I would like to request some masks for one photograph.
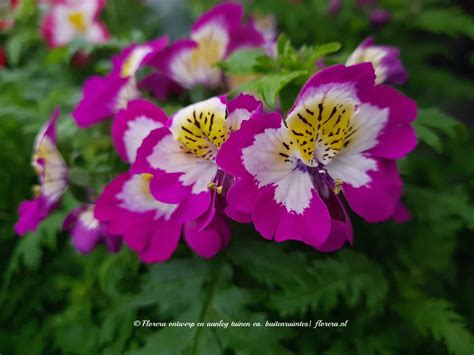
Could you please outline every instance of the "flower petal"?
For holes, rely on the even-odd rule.
[[[135,100],[130,102],[125,110],[121,110],[115,117],[112,127],[112,134],[114,146],[121,157],[124,161],[132,163],[135,161],[137,151],[148,134],[155,129],[163,127],[167,122],[167,116],[162,110],[146,100]]]
[[[402,192],[402,182],[397,169],[395,161],[379,159],[376,162],[376,170],[369,172],[371,182],[366,186],[355,188],[348,184],[343,184],[343,192],[352,210],[361,216],[367,221],[371,223],[378,222],[388,219],[393,214]]]

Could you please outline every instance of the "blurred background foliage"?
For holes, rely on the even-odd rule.
[[[109,0],[102,16],[115,40],[97,49],[78,41],[63,49],[47,50],[38,31],[40,15],[34,0],[24,0],[16,13],[15,27],[0,34],[0,44],[7,52],[8,66],[0,70],[0,354],[206,354],[350,354],[472,354],[474,321],[474,159],[473,113],[474,107],[474,10],[471,1],[425,0],[383,0],[377,5],[391,13],[392,19],[383,26],[371,25],[367,8],[357,7],[354,0],[344,1],[338,15],[328,15],[326,0],[261,0],[244,2],[248,13],[276,16],[279,31],[292,41],[280,39],[282,64],[235,58],[223,64],[229,72],[256,68],[267,76],[252,87],[263,95],[267,104],[272,105],[278,93],[284,109],[307,77],[307,63],[294,51],[304,45],[317,45],[307,50],[316,57],[337,48],[321,46],[331,42],[341,42],[341,50],[329,56],[327,62],[343,61],[364,37],[373,34],[377,42],[400,47],[411,79],[400,89],[419,103],[419,115],[415,125],[420,142],[415,152],[399,164],[406,184],[404,200],[412,213],[412,221],[401,225],[393,222],[371,225],[352,215],[355,226],[355,245],[332,254],[322,254],[296,243],[275,244],[258,237],[250,226],[235,226],[230,247],[214,260],[204,260],[192,255],[186,247],[180,248],[171,261],[163,265],[145,266],[126,248],[116,255],[110,255],[100,248],[88,256],[80,256],[71,248],[69,236],[59,231],[64,217],[76,202],[77,194],[69,193],[60,208],[34,233],[19,239],[12,231],[19,202],[30,196],[35,177],[29,165],[33,137],[57,104],[64,110],[59,129],[59,146],[75,170],[75,184],[100,187],[113,173],[103,169],[114,160],[110,142],[101,132],[108,127],[99,126],[88,132],[78,132],[68,114],[80,96],[81,85],[88,75],[107,72],[110,56],[132,41],[143,41],[167,32],[173,40],[187,35],[191,21],[217,1]],[[158,321],[298,321],[303,320],[348,321],[347,328],[215,328],[134,328],[134,319]],[[85,61],[73,54],[79,50],[91,56]]]

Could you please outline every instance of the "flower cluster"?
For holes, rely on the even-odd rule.
[[[253,224],[262,237],[277,242],[297,240],[323,252],[338,250],[347,242],[353,243],[353,231],[347,207],[370,223],[393,219],[403,221],[410,217],[401,202],[403,184],[395,163],[415,148],[417,140],[411,124],[416,116],[416,103],[385,84],[401,84],[407,77],[396,48],[375,45],[371,39],[364,41],[350,56],[345,63],[317,69],[304,84],[287,114],[267,108],[258,97],[244,92],[231,97],[225,71],[217,64],[242,48],[259,48],[270,57],[275,56],[275,22],[252,18],[245,21],[242,5],[230,2],[218,5],[201,16],[192,27],[190,38],[169,44],[166,36],[141,44],[132,44],[112,59],[112,70],[104,77],[94,76],[85,82],[82,98],[71,115],[81,129],[111,118],[111,139],[117,154],[130,169],[120,173],[106,185],[96,199],[92,197],[71,212],[64,224],[64,229],[71,232],[74,246],[82,253],[91,252],[97,243],[105,243],[109,251],[117,251],[122,242],[147,263],[167,261],[177,248],[181,235],[193,251],[204,258],[212,257],[225,248],[231,237],[230,221]],[[60,112],[56,112],[36,140],[33,164],[38,173],[40,183],[35,198],[20,205],[20,219],[16,226],[18,235],[33,230],[58,204],[68,185],[68,169],[56,146],[55,124]],[[148,91],[161,100],[180,95],[195,86],[204,86],[218,95],[186,105],[168,114],[145,96]],[[95,22],[98,5],[84,18]],[[67,40],[55,37],[54,43],[61,44]],[[148,76],[137,75],[146,66]]]

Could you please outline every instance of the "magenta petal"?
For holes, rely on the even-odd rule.
[[[401,158],[413,150],[417,142],[416,136],[414,130],[409,124],[416,118],[417,112],[416,103],[412,100],[393,89],[387,86],[376,86],[368,102],[382,109],[389,108],[389,116],[387,124],[377,138],[378,144],[368,152],[372,155],[384,158],[397,159]]]
[[[327,207],[318,195],[316,191],[313,191],[310,206],[304,212],[302,216],[301,226],[305,233],[305,242],[310,245],[316,247],[326,241],[331,228],[331,218]]]
[[[377,170],[369,172],[371,180],[368,186],[358,188],[354,188],[347,184],[343,185],[344,194],[352,210],[364,218],[367,222],[380,222],[391,217],[400,198],[402,191],[402,182],[397,169],[395,161],[379,159],[377,162]]]
[[[133,163],[132,157],[129,157],[127,153],[126,143],[124,138],[125,134],[129,128],[130,123],[142,117],[155,121],[165,126],[168,119],[165,113],[151,102],[144,100],[138,99],[129,102],[126,109],[120,111],[115,117],[112,127],[112,136],[114,145],[118,153],[123,160],[127,162]]]
[[[125,182],[132,176],[128,173],[122,173],[116,177],[106,186],[101,194],[97,200],[94,210],[94,215],[96,219],[103,221],[108,222],[114,219],[116,214],[120,212],[120,207],[117,206],[118,202],[116,196],[121,190]]]
[[[397,205],[396,204],[395,210],[392,216],[396,223],[407,223],[411,218],[411,214],[407,207],[400,201]]]
[[[315,88],[326,84],[339,83],[346,83],[355,87],[358,96],[361,101],[365,101],[370,95],[375,82],[375,75],[373,67],[371,63],[362,63],[349,66],[339,65],[334,65],[320,71],[311,77],[302,88],[290,112],[304,99],[309,91]]]
[[[227,52],[230,52],[244,48],[260,48],[264,47],[265,43],[265,39],[262,33],[251,23],[247,23],[241,25],[238,29],[231,33],[232,40],[230,45]]]
[[[172,215],[171,220],[176,223],[185,223],[193,220],[204,214],[209,207],[210,203],[210,192],[203,192],[199,194],[189,194],[179,203],[178,207]]]
[[[47,215],[48,211],[42,198],[41,197],[32,200],[28,200],[24,201],[20,204],[18,209],[19,219],[14,227],[16,233],[21,236],[30,231],[32,232],[35,231],[38,225]]]
[[[112,253],[116,253],[120,250],[122,242],[122,241],[121,237],[112,235],[106,235],[105,238],[105,243],[108,251]]]
[[[156,175],[151,181],[150,186],[150,190],[154,197],[158,200],[165,203],[179,203],[184,197],[188,195],[191,191],[190,187],[185,186],[179,181],[180,173],[165,173],[167,174]]]
[[[381,85],[375,87],[367,101],[372,104],[380,108],[388,107],[390,111],[389,116],[389,120],[387,124],[387,128],[408,124],[417,118],[417,109],[416,104],[414,101],[388,86]]]
[[[72,243],[75,249],[79,252],[83,254],[87,254],[93,251],[98,243],[100,242],[101,238],[101,232],[99,228],[95,229],[88,229],[84,227],[82,223],[77,222],[71,232],[72,238]]]
[[[121,89],[127,83],[129,79],[121,77],[117,75],[110,75],[104,78],[97,76],[92,77],[86,81],[83,91],[83,97],[72,113],[72,115],[79,127],[84,128],[88,127],[101,121],[106,119],[114,114],[118,111],[117,106],[117,100]]]
[[[255,112],[260,113],[263,108],[263,104],[253,96],[248,94],[243,94],[241,93],[235,98],[227,102],[227,109],[229,113],[230,113],[238,109],[244,109],[250,112]]]
[[[344,217],[344,221],[337,220],[335,219],[331,219],[331,228],[330,233],[327,239],[322,244],[317,247],[317,249],[323,252],[328,252],[335,251],[341,248],[347,240],[351,245],[353,242],[353,230],[351,222],[349,217],[345,208],[341,202],[340,206],[343,212]]]
[[[244,177],[238,179],[234,185],[230,188],[226,195],[227,201],[234,211],[235,210],[249,213],[253,211],[255,201],[257,197],[258,193],[258,188],[252,177]]]
[[[163,138],[171,133],[168,128],[163,127],[152,131],[144,140],[137,152],[137,156],[135,161],[132,166],[130,171],[133,173],[150,173],[155,172],[155,170],[148,161],[148,157],[152,154],[155,147]]]
[[[216,214],[209,225],[203,230],[198,229],[196,221],[187,223],[184,228],[184,236],[187,243],[195,253],[205,258],[210,258],[214,256],[226,246],[230,238],[230,229],[228,223],[220,214]]]
[[[255,202],[253,216],[253,221],[256,229],[264,238],[268,239],[272,239],[277,229],[278,224],[280,219],[281,210],[274,200],[274,187],[263,187],[260,191]]]
[[[215,217],[216,213],[216,192],[211,190],[210,195],[210,201],[208,209],[200,216],[195,220],[196,224],[196,227],[198,230],[202,230],[206,228],[211,222]]]
[[[175,42],[157,54],[154,58],[150,60],[150,64],[158,69],[162,72],[167,76],[173,79],[174,74],[171,67],[178,57],[185,52],[189,52],[197,48],[197,43],[194,41],[186,39],[182,39]]]
[[[176,249],[180,238],[181,230],[181,225],[168,222],[162,220],[155,224],[155,229],[151,237],[150,241],[145,250],[140,251],[139,254],[141,260],[147,263],[159,262],[160,263],[164,262],[170,258]]]
[[[136,218],[132,218],[126,223],[122,224],[122,231],[123,239],[125,243],[131,250],[139,251],[145,248],[148,243],[150,238],[153,231],[154,224],[150,222],[149,214],[145,214],[141,216],[137,214]]]
[[[193,24],[191,33],[194,33],[198,31],[204,26],[212,24],[217,24],[221,30],[226,31],[229,36],[239,28],[242,19],[244,14],[244,10],[241,4],[230,2],[226,3],[222,3],[217,5],[205,13]]]
[[[267,114],[263,113],[254,113],[250,119],[243,122],[240,129],[232,133],[226,142],[221,147],[218,153],[216,160],[219,167],[234,176],[250,176],[243,165],[241,157],[242,149],[252,144],[255,135],[261,133],[267,128],[277,128],[281,126],[282,122],[282,118],[280,114],[276,113],[271,113]]]
[[[252,221],[252,214],[249,212],[245,212],[238,210],[235,209],[231,206],[226,206],[224,210],[225,214],[233,220],[238,222],[241,223],[251,223]]]
[[[182,92],[183,88],[170,77],[168,75],[161,73],[151,73],[138,83],[138,88],[141,90],[147,90],[151,92],[159,101],[165,101],[168,97],[173,95],[178,96]]]
[[[319,197],[315,191],[313,193],[309,208],[305,209],[303,214],[296,214],[292,212],[288,212],[282,208],[280,219],[275,235],[275,241],[280,242],[291,239],[301,241],[316,248],[323,243],[324,243],[328,236],[331,226],[331,221],[327,207]]]
[[[113,68],[112,73],[116,74],[120,74],[122,70],[123,65],[130,55],[136,49],[140,47],[151,47],[151,52],[144,56],[139,64],[139,68],[147,64],[167,45],[168,41],[168,36],[163,36],[158,38],[142,44],[133,44],[123,49],[121,53],[116,55],[112,58]]]
[[[412,151],[416,147],[417,139],[414,129],[408,125],[397,127],[395,127],[388,129],[379,136],[379,143],[373,148],[369,150],[369,154],[377,157],[393,159],[400,159]]]

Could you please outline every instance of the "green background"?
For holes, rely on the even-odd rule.
[[[86,186],[98,190],[122,167],[113,151],[105,124],[86,132],[78,132],[69,115],[80,96],[82,83],[92,73],[107,73],[110,57],[133,40],[144,41],[168,32],[173,40],[186,36],[193,19],[214,4],[208,1],[159,1],[109,0],[102,16],[115,39],[99,49],[77,41],[67,48],[47,50],[38,31],[40,18],[35,1],[25,0],[17,11],[15,28],[0,34],[0,45],[8,51],[9,66],[0,71],[0,347],[1,355],[20,354],[278,354],[472,354],[474,321],[474,158],[473,114],[474,108],[474,35],[473,8],[469,1],[380,1],[380,6],[391,11],[392,19],[385,27],[375,28],[368,21],[368,9],[355,7],[354,1],[344,1],[338,16],[327,16],[327,1],[254,0],[245,3],[247,13],[275,14],[279,30],[292,42],[282,49],[280,62],[259,62],[258,71],[264,76],[257,86],[271,105],[279,89],[283,107],[292,100],[306,76],[293,73],[307,69],[307,63],[295,54],[293,47],[339,42],[343,47],[327,61],[343,61],[364,37],[373,34],[378,43],[398,46],[411,79],[399,89],[417,101],[420,110],[415,125],[419,141],[416,151],[398,164],[405,182],[404,201],[413,214],[411,222],[401,225],[391,222],[369,225],[354,214],[355,244],[333,254],[323,254],[297,243],[279,244],[262,240],[249,226],[234,226],[230,248],[211,261],[197,258],[183,245],[166,265],[141,265],[136,256],[124,247],[118,255],[107,254],[102,246],[88,256],[78,255],[70,244],[70,236],[59,231],[64,217],[76,204]],[[72,167],[73,184],[62,205],[36,232],[19,239],[12,230],[19,201],[31,197],[31,186],[37,182],[30,165],[32,139],[57,104],[64,109],[59,129],[59,147]],[[135,319],[167,322],[252,321],[349,321],[346,328],[156,328],[132,326]],[[77,49],[90,53],[90,61],[80,68],[71,64],[71,57]],[[240,69],[236,60],[226,65],[228,71]],[[164,103],[167,110],[177,106],[178,101]],[[188,100],[203,95],[196,89]],[[322,46],[301,50],[312,53]],[[281,84],[290,76],[289,85]]]

